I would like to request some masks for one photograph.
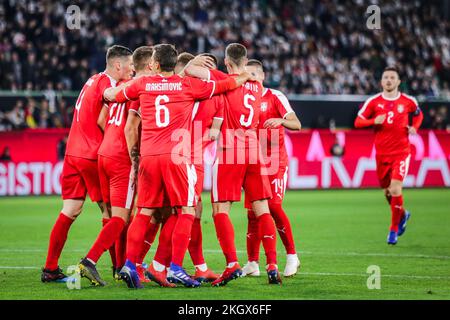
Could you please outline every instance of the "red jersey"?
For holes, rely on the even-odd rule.
[[[127,100],[134,100],[139,98],[139,102],[142,118],[141,155],[143,156],[167,154],[178,154],[190,157],[191,142],[191,138],[190,134],[192,126],[194,104],[196,100],[201,100],[211,98],[215,90],[215,81],[204,81],[196,78],[188,77],[182,77],[175,75],[168,77],[164,77],[160,75],[153,76],[144,76],[134,80],[132,84],[126,87],[117,97],[117,102],[123,102]]]
[[[103,96],[104,91],[108,88],[116,85],[116,81],[103,72],[93,75],[85,84],[80,93],[75,106],[75,110],[66,148],[66,155],[90,159],[97,159],[97,153],[103,138],[103,134],[97,123],[100,112],[104,103]]]
[[[364,104],[358,114],[358,116],[364,119],[374,118],[385,113],[386,118],[383,124],[379,125],[375,125],[375,146],[377,155],[393,155],[406,154],[410,153],[410,145],[408,135],[409,114],[421,112],[416,99],[400,92],[397,98],[391,99],[384,98],[382,92],[369,98]]]
[[[259,82],[253,81],[248,81],[243,85],[233,90],[229,91],[224,94],[225,101],[224,110],[224,121],[221,128],[223,140],[221,143],[221,148],[236,148],[240,149],[251,148],[257,148],[257,130],[259,121],[262,91],[262,86]],[[219,80],[232,76],[217,70],[211,70],[211,75]]]
[[[104,137],[98,152],[102,156],[113,158],[121,161],[130,162],[130,157],[124,131],[128,116],[129,111],[136,112],[140,117],[139,108],[139,101],[130,101],[121,103],[113,102],[115,103],[110,102],[108,106],[109,111],[109,115],[104,132]]]
[[[203,164],[203,154],[206,148],[215,141],[209,139],[209,132],[214,119],[218,119],[223,120],[224,100],[223,95],[217,95],[209,99],[196,102],[194,109],[194,114],[192,136],[192,153],[195,164]]]
[[[268,119],[275,118],[285,118],[290,113],[294,112],[286,96],[280,91],[273,89],[265,88],[263,92],[261,103],[261,107],[259,127],[260,129],[264,129],[264,124]],[[267,155],[273,157],[271,158],[278,157],[280,166],[286,166],[288,163],[288,158],[284,140],[285,134],[285,128],[282,126],[276,129],[267,129]],[[278,141],[271,141],[271,131],[278,131],[279,138]]]

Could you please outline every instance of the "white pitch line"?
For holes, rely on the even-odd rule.
[[[300,277],[304,275],[307,276],[341,276],[360,277],[364,277],[364,278],[368,277],[368,274],[352,273],[340,273],[318,272],[299,272],[298,275]],[[445,280],[450,279],[450,276],[432,276],[410,275],[403,275],[381,274],[381,277],[399,278],[420,279],[436,280],[443,279]],[[19,269],[36,270],[40,270],[41,268],[33,266],[0,266],[0,269],[6,269],[15,270]],[[97,270],[107,271],[106,270],[110,271],[110,268],[105,268],[101,267]]]
[[[435,259],[450,260],[450,256],[442,255],[434,255],[412,254],[401,254],[379,253],[373,253],[343,252],[326,252],[316,251],[318,252],[310,251],[298,251],[297,253],[300,255],[325,255],[334,256],[363,256],[374,257],[389,257],[396,258],[394,257],[405,258],[414,258],[431,259]],[[18,253],[37,252],[47,252],[43,249],[1,249],[0,247],[0,252]],[[222,250],[210,249],[204,249],[203,251],[206,253],[218,254],[222,254]],[[87,252],[87,250],[79,249],[68,249],[63,252]],[[237,254],[238,253],[242,254],[247,252],[244,250],[237,250]],[[153,247],[149,252],[154,252],[155,248]]]
[[[324,276],[357,276],[367,278],[369,274],[348,273],[337,273],[317,272],[318,273],[310,272],[301,272],[300,270],[299,275],[303,275]],[[409,275],[395,275],[385,274],[381,273],[380,277],[402,278],[423,279],[450,279],[450,276],[431,276]]]

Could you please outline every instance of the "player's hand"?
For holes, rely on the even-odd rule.
[[[247,79],[245,80],[247,81],[256,81],[256,75],[247,71],[243,71],[243,72],[239,74],[239,77]]]
[[[375,126],[376,125],[380,125],[383,124],[386,118],[386,114],[382,114],[382,115],[377,116],[374,121]]]
[[[283,124],[284,120],[285,119],[279,118],[271,118],[267,120],[266,120],[264,124],[264,128],[269,129],[273,129],[278,128]]]
[[[215,64],[213,59],[211,57],[207,56],[196,56],[192,61],[191,59],[191,64],[194,65],[204,67],[210,69],[211,69],[215,68]]]
[[[408,131],[410,135],[416,135],[417,133],[417,132],[416,128],[412,126],[408,126]]]

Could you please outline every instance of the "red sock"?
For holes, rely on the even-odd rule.
[[[116,260],[115,249],[114,242],[109,249],[108,247],[113,267],[116,268],[116,264],[117,264]],[[103,228],[109,223],[110,219],[111,218],[102,218],[102,224]]]
[[[236,251],[234,236],[234,229],[231,221],[227,213],[218,213],[213,216],[216,232],[217,237],[221,247],[226,259],[227,264],[238,261]]]
[[[129,226],[131,225],[133,218],[133,216],[131,215],[128,222],[124,227],[120,235],[116,241],[115,243],[115,247],[116,263],[117,264],[116,268],[121,268],[125,264],[126,258],[127,237]]]
[[[248,210],[248,215],[247,213],[248,221],[248,225],[247,236],[246,240],[247,246],[248,261],[259,261],[259,252],[261,240],[258,234],[258,224],[257,219],[255,214],[252,210]]]
[[[263,246],[266,254],[267,264],[276,264],[276,229],[275,224],[272,217],[269,213],[265,213],[258,217],[258,227],[260,239],[262,239]]]
[[[279,234],[288,255],[289,254],[296,254],[296,251],[293,236],[291,225],[288,217],[282,208],[281,204],[275,204],[269,206],[271,214],[274,220]]]
[[[178,214],[171,214],[162,227],[160,233],[158,246],[154,258],[154,260],[168,267],[170,263],[172,256],[172,237],[174,229],[178,219]]]
[[[202,240],[202,236],[201,221],[199,218],[195,218],[192,226],[191,235],[191,240],[190,240],[188,249],[192,260],[193,264],[197,266],[205,263],[205,260],[203,255]]]
[[[398,232],[398,229],[400,221],[404,213],[403,202],[403,197],[401,196],[392,196],[391,201],[391,212],[392,216],[391,217],[391,222],[390,231],[393,231]]]
[[[150,249],[152,244],[153,244],[154,240],[159,229],[159,223],[150,223],[150,227],[147,232],[142,249],[142,251],[139,257],[140,264],[144,261],[145,257]]]
[[[66,241],[68,232],[74,220],[68,217],[61,212],[58,217],[54,225],[50,234],[49,244],[47,258],[45,266],[45,269],[54,270],[58,268],[58,261],[63,248]]]
[[[111,249],[114,243],[120,236],[125,225],[125,221],[120,217],[114,216],[105,224],[97,238],[94,244],[88,253],[86,257],[96,263],[104,252],[109,249],[111,254]],[[115,263],[113,267],[118,267]],[[114,258],[115,256],[115,250],[114,252]]]
[[[146,215],[138,213],[134,218],[129,228],[127,235],[127,242],[126,255],[128,260],[135,264],[139,262],[139,258],[142,251],[142,246],[144,242],[146,233],[149,228],[150,228],[150,224],[151,216]]]
[[[190,242],[191,233],[192,227],[195,217],[194,215],[186,214],[180,214],[174,229],[172,237],[172,262],[177,265],[182,266],[184,258]]]

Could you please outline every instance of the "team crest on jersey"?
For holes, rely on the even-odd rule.
[[[268,106],[267,102],[262,102],[261,105],[261,111],[265,112],[266,111]]]
[[[404,105],[400,104],[400,106],[399,104],[397,109],[399,113],[403,113],[404,109]]]

